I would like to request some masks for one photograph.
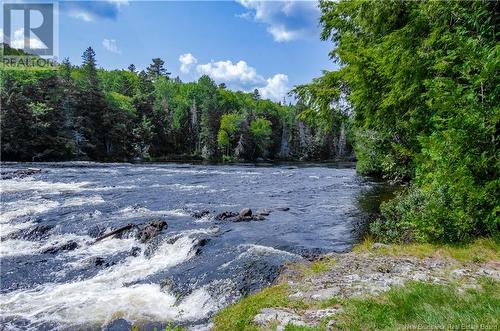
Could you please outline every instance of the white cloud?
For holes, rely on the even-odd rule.
[[[103,47],[107,50],[113,53],[120,54],[121,54],[121,51],[119,50],[115,39],[104,39],[102,42]]]
[[[83,11],[73,10],[73,11],[68,12],[69,16],[79,19],[80,19],[86,22],[90,22],[93,21],[93,17],[90,13]]]
[[[61,1],[60,6],[60,10],[67,13],[70,16],[88,22],[94,21],[98,19],[116,19],[121,9],[129,4],[129,0],[107,0],[105,1]]]
[[[14,31],[13,38],[9,41],[10,36],[4,36],[3,29],[0,29],[1,38],[1,42],[5,42],[4,41],[10,45],[10,47],[18,49],[24,49],[28,44],[28,39],[26,39],[26,44],[25,41],[24,34],[24,30],[25,29],[21,28]],[[37,38],[29,38],[30,49],[47,49],[48,47],[42,42]]]
[[[200,64],[196,66],[197,75],[208,75],[217,83],[225,83],[230,88],[234,90],[240,90],[248,92],[258,89],[261,95],[265,99],[270,99],[274,101],[281,101],[287,94],[289,90],[288,82],[288,76],[282,73],[276,74],[272,77],[266,79],[258,73],[256,69],[249,65],[243,59],[235,63],[229,60],[224,61],[214,61],[204,64]],[[181,72],[185,73],[189,73],[191,66],[197,63],[197,59],[190,53],[180,55],[179,60],[181,64]]]
[[[270,34],[271,33],[275,41],[280,42],[285,42],[293,40],[300,38],[301,34],[299,31],[287,30],[285,26],[281,25],[273,25],[269,27],[268,26],[267,30]]]
[[[276,42],[285,42],[318,34],[318,20],[320,13],[316,1],[296,1],[292,0],[274,1],[237,0],[241,5],[251,11],[236,16],[247,19],[252,18],[257,22],[267,24],[267,30],[273,37]]]
[[[262,97],[266,99],[270,99],[276,101],[281,101],[287,94],[289,90],[288,83],[288,76],[284,74],[277,74],[272,77],[267,79],[265,87],[258,88],[260,93]]]
[[[180,70],[183,73],[189,73],[191,69],[192,66],[197,63],[197,59],[190,53],[186,53],[179,56],[179,62],[181,63]]]
[[[198,65],[197,68],[198,73],[208,75],[217,82],[234,83],[242,85],[255,84],[264,80],[253,67],[249,66],[245,61],[241,60],[234,64],[229,60],[225,61],[211,62],[210,63]]]

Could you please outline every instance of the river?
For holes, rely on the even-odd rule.
[[[242,297],[272,283],[284,263],[310,258],[324,252],[349,250],[362,232],[366,206],[372,207],[384,185],[357,175],[352,165],[325,164],[243,165],[139,164],[106,164],[83,162],[59,163],[3,163],[1,187],[1,270],[0,321],[6,330],[67,330],[82,329],[128,330],[132,322],[147,329],[173,324],[201,329],[207,327],[211,316],[220,309]],[[169,226],[152,239],[144,243],[132,236],[110,237],[95,243],[96,236],[127,224],[143,224],[151,220],[165,220]],[[272,211],[264,220],[244,222],[218,221],[213,217],[221,211],[237,211],[246,207],[256,210],[268,208]],[[42,172],[20,178],[8,174],[29,167],[41,168]],[[210,212],[202,217],[193,217],[194,212],[205,211]]]

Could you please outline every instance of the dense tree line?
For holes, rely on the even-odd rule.
[[[346,1],[320,1],[322,40],[332,40],[334,47],[330,55],[340,66],[340,70],[326,73],[309,84],[296,87],[294,92],[309,108],[302,115],[323,124],[336,116],[349,115],[348,125],[354,138],[359,173],[382,175],[389,179],[410,182],[408,188],[394,199],[382,206],[382,218],[372,224],[372,232],[386,241],[466,241],[482,235],[498,236],[500,195],[498,136],[500,115],[500,92],[499,1],[379,1],[352,0]]]
[[[177,78],[171,79],[163,60],[155,58],[146,70],[138,72],[133,64],[126,70],[116,70],[108,71],[98,68],[94,51],[90,47],[83,53],[81,66],[75,66],[65,59],[55,70],[42,68],[6,69],[1,71],[1,119],[2,159],[35,161],[50,160],[79,160],[120,161],[136,159],[149,160],[162,160],[186,158],[200,158],[212,160],[297,159],[331,159],[344,157],[350,153],[344,132],[336,130],[334,125],[317,127],[296,118],[305,108],[303,104],[284,104],[261,99],[258,89],[251,93],[230,91],[224,84],[217,85],[209,76],[202,76],[195,82],[183,83]]]

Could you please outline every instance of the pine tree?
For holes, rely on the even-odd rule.
[[[164,77],[169,78],[170,72],[167,72],[166,68],[164,66],[165,62],[160,58],[156,58],[152,59],[152,64],[149,65],[147,69],[147,73],[149,77],[154,80],[161,76],[166,76]]]
[[[97,73],[95,53],[90,46],[82,55],[83,62],[82,67],[84,71],[84,78],[83,83],[77,95],[77,105],[75,115],[75,128],[77,132],[84,136],[82,140],[86,142],[82,149],[89,157],[96,159],[102,159],[106,153],[103,124],[103,114],[107,107],[104,95],[101,89],[99,79]]]

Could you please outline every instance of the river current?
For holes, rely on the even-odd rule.
[[[311,258],[325,252],[349,250],[359,237],[366,217],[364,207],[372,205],[382,184],[357,176],[352,165],[318,164],[298,165],[105,164],[81,162],[61,163],[2,163],[0,230],[1,244],[0,322],[6,330],[66,330],[83,329],[128,330],[133,323],[147,330],[172,324],[201,329],[209,326],[211,316],[220,309],[244,296],[272,283],[285,263]],[[143,224],[152,220],[164,220],[169,225],[151,240],[142,242],[133,236],[114,236],[95,242],[96,237],[127,224]],[[267,208],[272,212],[261,221],[235,222],[214,219],[222,211],[237,211],[246,207],[256,210]],[[43,171],[22,178],[8,175],[28,167],[36,167]],[[195,212],[205,211],[201,217]]]

